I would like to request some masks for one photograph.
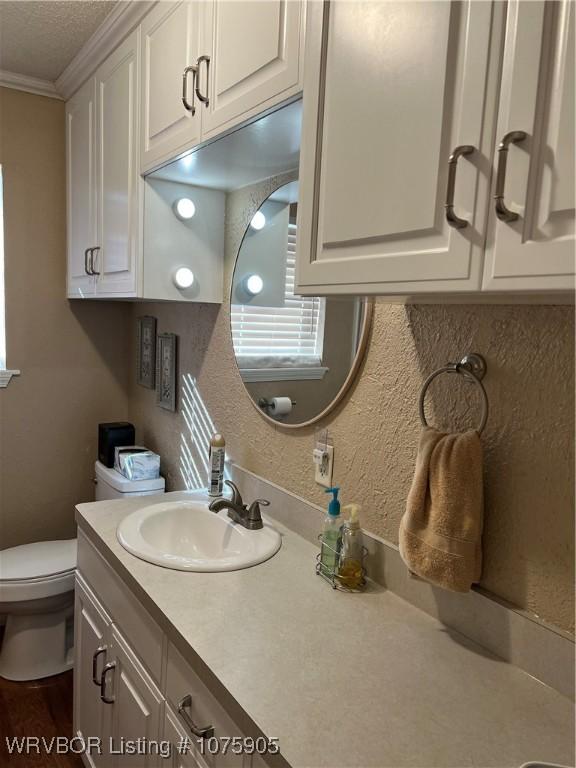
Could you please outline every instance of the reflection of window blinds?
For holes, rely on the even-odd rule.
[[[294,297],[296,247],[296,224],[289,224],[286,267],[285,299],[283,307],[264,307],[245,305],[231,305],[231,323],[234,348],[237,356],[254,357],[293,357],[320,361],[322,353],[324,300],[317,297]]]

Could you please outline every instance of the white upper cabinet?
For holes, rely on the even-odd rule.
[[[202,99],[202,130],[204,136],[212,135],[267,108],[301,90],[300,69],[300,45],[304,3],[296,1],[276,0],[249,2],[238,0],[209,0],[203,4],[203,18],[202,57],[198,70],[199,94]]]
[[[302,90],[302,46],[305,4],[299,0],[260,0],[253,2],[238,0],[183,0],[158,3],[141,23],[142,45],[142,137],[141,170],[147,172],[207,139],[215,136],[297,94]]]
[[[89,249],[97,245],[96,238],[96,183],[95,176],[96,168],[94,136],[96,121],[95,111],[96,107],[95,88],[94,80],[90,79],[74,96],[66,105],[66,150],[67,184],[68,290],[68,297],[81,297],[95,294],[95,278],[91,273],[90,262],[92,255]]]
[[[548,291],[573,289],[575,269],[575,78],[574,71],[575,49],[575,5],[569,0],[554,2],[521,2],[510,0],[508,11],[498,126],[498,142],[508,147],[508,151],[495,149],[495,164],[501,174],[495,173],[494,194],[500,196],[499,217],[493,209],[483,286],[489,291],[516,290]]]
[[[502,291],[538,294],[546,301],[553,292],[574,289],[575,161],[574,94],[574,3],[515,0],[504,3],[424,1],[309,4],[307,31],[303,142],[301,155],[297,289],[304,294],[376,294],[409,297],[458,293],[472,295]]]
[[[486,104],[493,8],[489,2],[369,2],[310,4],[308,12],[303,139],[300,167],[301,188],[297,283],[301,293],[421,293],[453,290],[474,291],[480,288],[484,229],[489,190],[487,162],[490,152],[490,112]],[[445,209],[450,177],[453,181],[453,208]]]
[[[200,141],[200,113],[194,91],[196,62],[199,56],[199,3],[183,0],[179,2],[159,2],[141,23],[142,61],[141,96],[141,160],[143,169],[151,168],[163,160],[169,159],[180,150]]]
[[[137,296],[138,285],[140,237],[139,204],[141,182],[138,165],[138,124],[139,35],[136,30],[122,43],[97,71],[96,76],[98,126],[97,134],[98,182],[98,249],[95,253],[94,264],[97,280],[96,294],[108,296]]]

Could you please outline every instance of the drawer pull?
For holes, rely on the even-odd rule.
[[[214,729],[212,725],[201,727],[197,726],[193,721],[187,711],[192,706],[192,696],[189,694],[184,696],[178,704],[178,712],[182,719],[193,735],[199,738],[208,739],[214,737]]]
[[[92,664],[92,681],[96,686],[100,686],[100,680],[97,669],[99,656],[106,653],[107,647],[105,646],[100,646],[93,655]]]
[[[498,158],[495,202],[496,216],[501,220],[505,222],[511,222],[516,221],[519,217],[517,213],[510,210],[506,205],[504,199],[505,184],[507,161],[507,157],[510,144],[516,144],[523,141],[527,138],[527,134],[523,131],[511,131],[504,136],[498,148]]]
[[[454,199],[458,159],[464,155],[468,155],[474,152],[474,147],[470,145],[461,145],[456,147],[450,156],[448,162],[448,177],[445,208],[445,212],[447,223],[452,227],[459,229],[464,228],[468,226],[468,221],[457,216],[454,211]]]
[[[103,702],[109,704],[113,704],[115,700],[114,695],[108,697],[106,693],[107,681],[107,673],[112,670],[114,670],[116,666],[116,662],[108,662],[103,668],[100,678],[100,697]]]

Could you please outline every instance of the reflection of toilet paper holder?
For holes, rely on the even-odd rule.
[[[273,412],[274,406],[274,399],[268,399],[264,397],[260,397],[258,401],[258,406],[262,409],[268,411],[272,410]],[[296,401],[292,400],[291,401],[292,408],[296,405]]]

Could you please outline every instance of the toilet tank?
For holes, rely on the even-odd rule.
[[[151,480],[130,481],[114,469],[107,467],[99,461],[95,461],[95,501],[111,499],[130,498],[142,496],[161,494],[165,492],[165,479],[161,477]]]

